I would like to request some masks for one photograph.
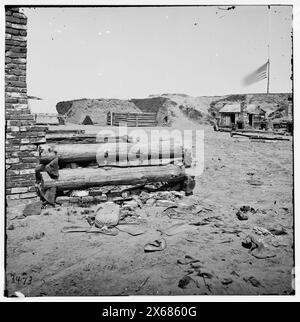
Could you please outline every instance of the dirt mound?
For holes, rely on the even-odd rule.
[[[208,119],[208,110],[212,101],[219,97],[193,97],[186,94],[180,94],[171,94],[151,95],[147,98],[143,99],[135,99],[129,100],[132,102],[140,109],[144,112],[153,112],[157,113],[159,123],[166,123],[161,120],[168,119],[167,124],[177,124],[189,122],[191,121],[201,123],[205,123]]]
[[[178,115],[194,122],[201,123],[208,123],[211,117],[208,111],[212,102],[216,100],[225,97],[223,96],[201,96],[195,97],[184,94],[162,94],[163,97],[167,98],[173,102],[179,109],[181,113],[177,113],[177,118]]]
[[[82,99],[78,100],[74,100],[63,102],[59,102],[56,106],[57,112],[61,115],[66,115],[67,117],[66,122],[78,124],[82,124],[85,119],[87,115],[91,118],[94,124],[102,125],[106,125],[107,117],[107,112],[120,112],[124,113],[129,112],[140,113],[141,111],[135,104],[127,100],[111,99]]]
[[[207,112],[210,106],[211,102],[212,102],[218,99],[223,98],[223,96],[201,96],[197,97],[189,96],[185,94],[163,94],[162,96],[168,98],[177,104],[178,106],[181,105],[184,107],[180,109],[188,108],[193,109],[200,112],[204,115],[208,113]]]
[[[142,112],[149,113],[156,113],[157,115],[157,120],[159,125],[168,125],[172,124],[174,116],[175,116],[173,109],[173,108],[177,106],[176,102],[164,97],[158,96],[155,97],[151,96],[151,97],[143,99],[131,99],[130,102],[133,102]]]
[[[292,93],[272,93],[270,94],[237,94],[221,96],[201,96],[195,97],[184,94],[171,94],[151,95],[147,98],[140,99],[134,98],[130,100],[108,99],[84,99],[60,102],[56,106],[57,112],[62,115],[66,115],[69,123],[81,124],[87,115],[89,115],[94,124],[105,125],[108,111],[112,112],[157,113],[158,125],[168,125],[188,119],[187,120],[199,123],[209,123],[210,121],[225,104],[245,101],[249,104],[254,104],[258,105],[267,112],[266,114],[268,118],[272,119],[286,116],[289,107],[292,103]]]

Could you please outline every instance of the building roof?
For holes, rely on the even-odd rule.
[[[241,113],[241,104],[239,103],[229,103],[225,105],[218,111],[221,113]],[[251,114],[261,114],[265,113],[265,110],[261,108],[258,105],[254,104],[247,104],[246,111],[246,113]]]
[[[247,113],[250,114],[264,114],[265,112],[265,110],[264,110],[255,104],[248,104],[246,110]]]
[[[229,104],[225,104],[219,111],[221,113],[240,113],[241,111],[241,107],[240,103],[227,103]]]

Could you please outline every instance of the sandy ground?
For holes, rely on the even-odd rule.
[[[44,209],[41,215],[27,217],[23,219],[12,219],[22,213],[25,203],[10,202],[7,211],[7,228],[12,224],[14,229],[7,231],[6,273],[8,296],[19,290],[26,296],[87,296],[110,295],[189,295],[198,294],[219,295],[292,294],[293,246],[293,183],[292,142],[252,143],[248,140],[240,141],[231,137],[228,133],[215,132],[208,126],[192,126],[205,129],[205,168],[203,174],[196,178],[196,185],[193,196],[184,197],[183,202],[198,203],[201,211],[194,215],[187,211],[183,219],[172,219],[162,213],[165,208],[145,206],[137,211],[146,222],[139,225],[146,230],[143,235],[133,236],[121,232],[116,236],[82,233],[61,233],[61,227],[73,224],[85,224],[84,220],[79,208],[75,213],[68,217],[66,208],[62,207]],[[164,236],[167,246],[162,252],[144,253],[144,244],[161,237],[161,233],[157,229],[164,229],[177,223],[194,222],[208,217],[212,219],[209,224],[201,226],[190,225],[189,229],[172,236]],[[248,234],[256,236],[275,257],[262,259],[255,258],[251,251],[242,245],[242,241]],[[176,261],[184,259],[187,254],[199,260],[202,272],[208,273],[201,276],[191,270],[191,264],[183,265]],[[259,211],[250,215],[248,220],[240,221],[235,214],[242,205],[248,205]],[[283,226],[287,234],[278,236],[256,234],[260,228],[270,229]],[[184,288],[178,286],[180,280],[190,272],[192,277]],[[248,181],[252,179],[261,182],[261,185],[251,185]]]

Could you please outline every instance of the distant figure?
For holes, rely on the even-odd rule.
[[[214,119],[212,120],[213,126],[214,131],[219,131],[219,126],[218,122],[219,124],[219,119]]]
[[[244,127],[244,122],[241,120],[237,120],[236,124],[237,122],[236,126],[237,125],[238,130],[239,129],[243,129]]]

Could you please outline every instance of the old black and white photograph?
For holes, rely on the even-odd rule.
[[[202,4],[186,5],[116,4],[104,5],[100,2],[89,5],[59,5],[9,2],[3,5],[3,75],[3,103],[5,110],[3,125],[3,195],[5,250],[3,294],[4,298],[91,297],[120,297],[145,296],[153,298],[167,296],[171,301],[173,296],[295,296],[295,278],[297,271],[295,262],[294,163],[294,33],[298,17],[293,4],[266,2],[262,4]]]

